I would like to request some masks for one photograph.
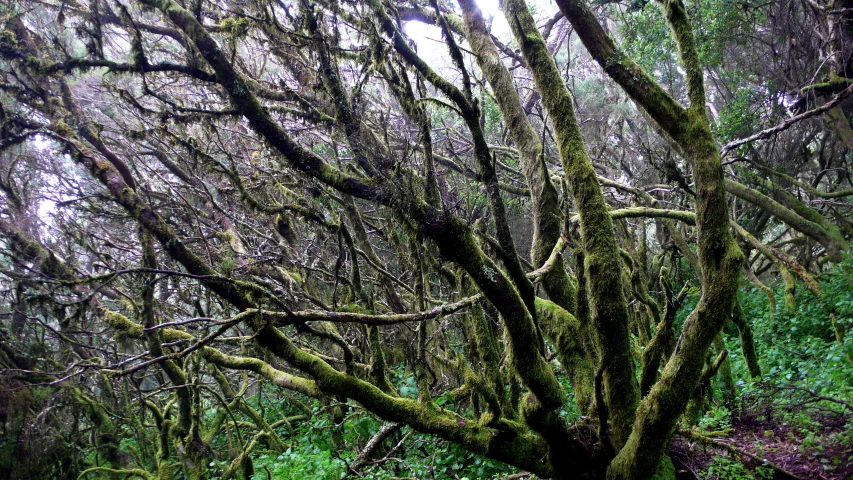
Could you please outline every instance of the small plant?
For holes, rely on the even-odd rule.
[[[755,470],[751,471],[744,465],[740,462],[727,457],[715,456],[705,472],[701,475],[704,480],[768,480],[773,478],[773,470],[767,467],[759,466]]]
[[[731,428],[731,421],[732,415],[730,410],[722,406],[715,406],[705,413],[704,417],[700,420],[698,425],[700,429],[707,431],[717,431]]]
[[[307,445],[299,450],[290,449],[276,456],[272,455],[262,455],[255,459],[255,479],[267,479],[266,471],[268,468],[274,478],[310,478],[328,480],[336,480],[346,475],[346,465],[340,460],[332,457],[330,451],[309,445]]]

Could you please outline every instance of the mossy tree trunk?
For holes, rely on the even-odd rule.
[[[622,286],[621,260],[612,221],[591,162],[587,154],[574,111],[571,97],[524,1],[514,0],[504,2],[504,12],[541,95],[545,106],[554,122],[557,143],[568,183],[580,218],[581,240],[585,255],[584,269],[588,284],[591,310],[599,351],[599,362],[603,375],[606,406],[612,423],[613,443],[620,448],[629,436],[639,395],[630,346],[628,309]]]
[[[14,35],[0,35],[0,56],[35,79],[33,90],[15,100],[37,112],[29,134],[48,136],[67,152],[56,163],[76,161],[97,181],[91,187],[142,230],[129,255],[142,267],[80,281],[94,283],[131,275],[141,302],[116,309],[137,311],[127,317],[98,303],[99,292],[74,289],[101,324],[148,349],[124,375],[154,366],[168,405],[147,404],[161,436],[156,461],[161,479],[173,475],[172,450],[183,462],[184,477],[207,476],[207,442],[215,437],[233,408],[250,419],[257,431],[226,471],[251,476],[251,450],[264,442],[283,448],[271,425],[232,390],[225,369],[317,399],[348,401],[384,420],[435,436],[543,477],[634,479],[673,476],[666,452],[677,423],[716,372],[730,379],[721,328],[730,320],[738,326],[750,376],[760,377],[752,336],[736,297],[743,256],[730,230],[780,271],[791,300],[797,278],[819,295],[816,283],[802,265],[730,220],[726,193],[764,209],[763,229],[771,215],[822,246],[833,259],[847,246],[844,232],[807,203],[786,192],[724,180],[719,149],[708,116],[698,47],[682,0],[658,0],[680,51],[689,104],[684,107],[618,48],[584,0],[557,0],[562,13],[603,70],[643,109],[689,166],[695,185],[678,182],[687,193],[681,205],[696,204],[695,213],[666,206],[641,188],[600,177],[584,142],[572,98],[547,43],[524,0],[505,0],[502,5],[519,51],[499,44],[473,0],[460,0],[461,19],[443,2],[430,1],[432,12],[376,0],[360,3],[298,2],[298,17],[276,17],[279,6],[244,5],[264,15],[234,14],[254,32],[238,39],[232,17],[213,27],[198,4],[193,12],[175,0],[138,0],[144,8],[120,13],[129,39],[129,63],[107,61],[102,46],[91,45],[85,55],[51,63],[38,58],[39,48],[21,21],[10,22]],[[162,72],[191,80],[201,93],[215,93],[221,112],[174,105],[175,123],[224,117],[241,126],[237,149],[253,150],[239,170],[226,146],[221,161],[175,133],[168,139],[198,158],[227,185],[214,188],[171,161],[159,131],[103,133],[64,77],[97,67],[134,80]],[[167,197],[121,142],[138,136],[159,141],[150,155],[183,183],[211,197],[187,201],[202,233],[189,240],[178,212],[160,201]],[[206,309],[196,300],[197,317],[181,325],[220,320],[214,333],[197,338],[190,327],[161,324],[171,300],[154,294],[162,275],[186,279],[208,295]],[[297,91],[283,80],[280,92],[249,74],[238,41],[255,42],[276,44],[274,68],[308,59]],[[452,82],[428,65],[405,37],[398,14],[423,19],[441,28],[456,77]],[[297,240],[291,214],[320,226],[310,248],[292,255],[296,267],[334,278],[331,307],[310,293],[269,286],[308,284],[283,268]],[[76,289],[79,273],[0,218],[0,233],[49,280]],[[418,400],[398,395],[389,379],[390,324],[415,323],[403,349],[416,373]],[[680,252],[699,278],[700,300],[678,333],[674,318],[690,287],[674,295],[665,261]],[[509,193],[529,198],[533,229],[531,265],[519,255],[510,228]],[[475,418],[441,406],[430,377],[435,364],[452,372],[454,387],[472,399]],[[504,57],[528,69],[545,110],[541,134],[535,130]],[[444,126],[448,138],[434,138],[442,118],[427,107],[450,113],[463,133],[470,165],[437,154],[441,141],[454,145],[455,128]],[[151,63],[141,31],[166,36],[190,59],[187,64]],[[217,416],[202,436],[202,360],[224,396]],[[375,80],[381,83],[404,133],[389,136],[387,116],[362,108]],[[207,223],[220,226],[241,265],[221,269],[203,231]],[[636,219],[657,218],[662,249],[648,265],[645,222],[640,226],[640,245],[632,245],[630,226]],[[553,365],[558,359],[585,419],[569,426],[560,413],[567,396]],[[323,241],[336,242],[338,259],[333,274],[303,262]],[[88,412],[110,458],[119,452],[105,408]],[[226,354],[217,336],[240,325],[239,346],[254,353]],[[569,237],[578,239],[575,284],[561,256]],[[487,112],[506,124],[501,146],[489,145]],[[280,184],[266,191],[263,183],[286,177],[312,193],[304,198]],[[250,256],[235,233],[250,214],[260,214],[243,238],[258,250]],[[464,347],[441,338],[444,326],[459,319]],[[554,138],[563,178],[552,176],[545,146]],[[612,210],[608,203],[613,192],[635,197],[640,204]],[[629,298],[643,351],[638,382]],[[90,346],[63,344],[62,354],[89,360]],[[339,36],[343,25],[362,35],[355,50]],[[445,172],[459,172],[470,185],[447,187]],[[237,191],[229,216],[215,195]],[[498,155],[518,155],[520,169],[504,165]],[[167,26],[130,21],[132,12]],[[72,326],[63,306],[59,333]],[[453,203],[470,199],[476,205],[466,212]],[[474,55],[469,57],[457,36],[464,35]],[[248,180],[250,173],[275,171],[267,177]],[[821,198],[815,187],[799,185],[800,190]],[[499,113],[486,100],[488,83]],[[546,26],[546,33],[562,21],[557,15]],[[4,196],[16,202],[13,189],[4,186]],[[322,310],[296,310],[307,302]],[[537,297],[537,282],[550,300]]]
[[[691,25],[681,0],[661,0],[660,4],[678,45],[681,61],[686,73],[689,107],[682,107],[631,60],[619,54],[614,44],[582,0],[558,0],[559,7],[573,25],[592,56],[635,102],[645,110],[686,156],[693,169],[697,195],[696,221],[698,230],[698,248],[697,255],[702,283],[702,295],[696,307],[685,322],[674,352],[665,365],[660,378],[640,404],[630,437],[608,469],[608,479],[635,479],[650,478],[655,472],[681,414],[684,410],[702,371],[705,354],[717,334],[728,319],[736,293],[743,256],[729,229],[729,220],[720,154],[711,131],[705,108],[703,74]]]
[[[563,217],[556,189],[552,183],[544,157],[540,140],[528,119],[510,73],[502,61],[497,48],[494,44],[478,6],[470,0],[462,0],[461,5],[467,39],[485,76],[495,93],[495,98],[508,125],[509,132],[518,148],[522,169],[530,189],[532,202],[533,232],[531,259],[534,266],[543,265],[560,239]],[[575,367],[569,370],[575,379],[573,383],[576,400],[583,412],[591,407],[592,392],[590,388],[594,374],[596,352],[589,350],[587,345],[578,342],[571,350],[558,347],[562,354],[575,357],[562,360]],[[565,269],[561,254],[542,277],[541,282],[548,296],[561,308],[570,311],[574,311],[574,287]],[[588,325],[569,325],[568,317],[556,316],[549,321],[550,326],[546,334],[554,338],[574,332],[578,336]]]

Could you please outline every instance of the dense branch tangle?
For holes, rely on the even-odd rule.
[[[511,38],[495,39],[475,1],[460,1],[460,12],[442,2],[396,6],[386,2],[309,2],[183,3],[171,0],[94,1],[87,4],[45,2],[6,15],[0,41],[3,167],[0,236],[5,244],[3,282],[16,292],[9,332],[22,343],[44,329],[60,352],[48,364],[4,348],[3,367],[30,384],[56,384],[86,403],[108,466],[90,470],[168,479],[179,467],[187,478],[206,478],[212,438],[230,428],[242,447],[225,473],[250,476],[255,448],[284,449],[283,439],[242,394],[265,385],[367,412],[548,478],[643,478],[671,473],[665,451],[701,376],[713,341],[734,313],[744,341],[753,341],[734,301],[744,258],[730,227],[754,254],[747,259],[753,270],[773,265],[791,285],[797,276],[813,288],[809,270],[841,257],[853,225],[835,220],[849,209],[834,176],[805,182],[780,173],[763,181],[726,177],[706,108],[706,86],[690,19],[681,0],[660,1],[685,73],[685,92],[668,92],[618,47],[583,0],[564,0],[544,31],[561,39],[570,24],[601,70],[648,115],[650,126],[664,135],[659,147],[680,156],[659,180],[634,178],[626,164],[596,153],[597,133],[582,123],[554,56],[560,44],[544,38],[524,1],[503,1]],[[97,381],[103,393],[133,383],[128,395],[154,418],[159,437],[154,464],[142,464],[116,449],[115,429],[104,412],[125,402],[112,392],[95,399],[74,385]],[[404,31],[409,19],[434,24],[450,58],[442,68],[424,59]],[[692,276],[701,288],[701,297],[679,333],[673,323]],[[769,222],[787,230],[774,241],[807,247],[806,264],[764,241]],[[757,208],[767,216],[760,228],[731,217],[726,192],[736,196],[735,211]],[[416,394],[400,391],[391,378],[402,367],[416,378]],[[568,422],[561,412],[569,402],[590,421]],[[840,199],[831,209],[812,206],[803,198]],[[245,439],[234,411],[248,419],[255,436]],[[459,403],[450,411],[435,400],[452,393]],[[213,404],[214,422],[203,422],[202,409]],[[673,273],[683,256],[693,273]],[[799,198],[778,186],[800,185]],[[34,172],[45,180],[17,183]]]

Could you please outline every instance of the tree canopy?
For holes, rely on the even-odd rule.
[[[30,433],[60,432],[52,459],[29,468],[55,475],[160,478],[252,477],[258,451],[285,452],[284,430],[311,414],[310,402],[319,401],[339,423],[348,415],[367,415],[386,422],[348,467],[357,476],[381,444],[405,427],[545,478],[674,479],[669,441],[708,408],[711,378],[726,380],[726,402],[735,394],[724,328],[736,333],[748,380],[762,377],[749,317],[738,299],[745,290],[764,292],[770,317],[797,310],[798,290],[824,297],[821,279],[847,259],[853,228],[853,102],[853,2],[847,0],[743,1],[708,0],[501,2],[501,12],[485,13],[476,1],[98,0],[25,0],[0,7],[0,287],[6,299],[0,341],[0,414],[25,417],[30,408],[40,413]],[[850,356],[853,311],[838,303],[818,320]],[[235,439],[224,466],[214,468],[223,433]],[[129,449],[123,441],[134,429],[152,445]],[[273,422],[260,399],[266,391],[277,399]],[[77,447],[94,452],[94,460],[66,453]],[[780,306],[772,292],[777,280],[785,292]]]

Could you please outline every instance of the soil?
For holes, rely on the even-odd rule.
[[[807,411],[782,408],[776,410],[761,408],[751,408],[733,415],[731,428],[711,436],[716,442],[729,445],[763,459],[790,473],[790,476],[776,470],[772,480],[792,479],[853,480],[853,422],[849,416],[811,407]],[[725,449],[702,445],[677,435],[671,444],[671,456],[676,466],[678,480],[699,479],[742,480],[707,474],[709,465],[713,462],[715,457],[730,457],[734,455]],[[739,454],[737,460],[741,462],[752,472],[759,466],[761,462]]]

